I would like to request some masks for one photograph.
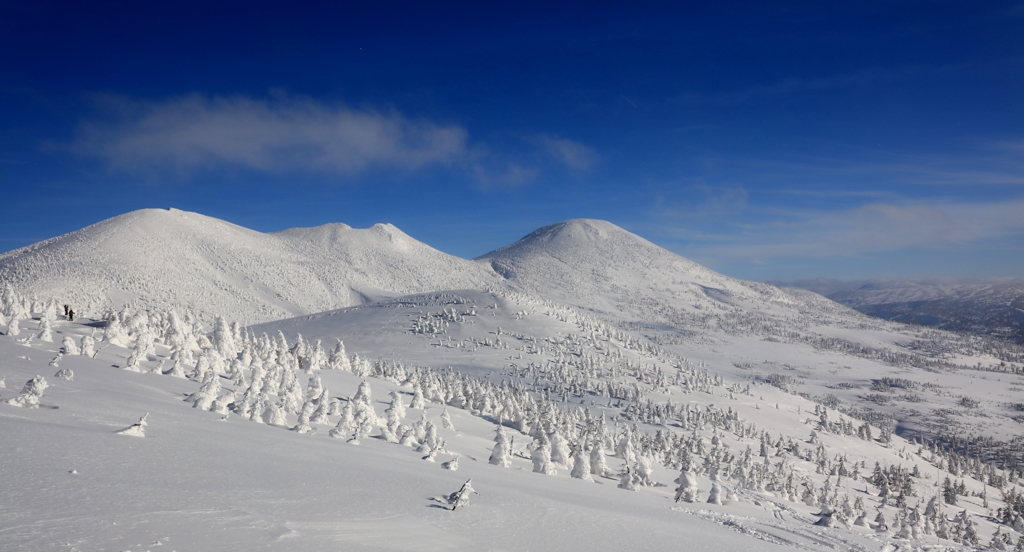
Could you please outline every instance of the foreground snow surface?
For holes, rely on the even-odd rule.
[[[126,372],[113,367],[101,358],[68,357],[61,363],[75,373],[73,382],[53,379],[38,410],[0,405],[0,460],[5,497],[0,503],[0,550],[147,550],[161,545],[176,550],[415,550],[674,549],[682,545],[763,551],[780,547],[672,508],[671,499],[621,491],[611,479],[599,484],[529,473],[525,464],[506,470],[486,464],[493,425],[453,410],[453,422],[463,435],[448,435],[452,448],[464,452],[457,473],[423,460],[412,449],[370,438],[355,446],[326,436],[326,430],[310,436],[190,408],[181,399],[197,384],[170,377]],[[3,372],[8,382],[27,380],[37,372],[48,370],[46,353],[0,338]],[[437,498],[454,491],[471,476],[478,491],[467,508],[453,512]],[[150,420],[144,440],[125,437],[115,433],[148,411]],[[358,380],[349,374],[324,374],[325,385],[354,392]],[[7,399],[18,391],[11,384],[0,396]],[[381,396],[386,384],[374,381],[376,395]],[[441,407],[430,404],[428,415],[435,416]]]
[[[192,408],[182,399],[199,386],[188,379],[122,370],[127,350],[114,346],[103,347],[94,359],[73,354],[59,359],[60,368],[73,370],[73,381],[51,377],[57,343],[33,341],[26,344],[0,335],[0,374],[6,381],[0,400],[16,396],[23,382],[40,373],[50,382],[36,410],[0,404],[0,472],[4,498],[0,503],[0,550],[677,550],[683,548],[701,550],[874,550],[908,547],[865,528],[817,528],[808,508],[769,495],[745,493],[723,505],[673,503],[673,472],[657,466],[654,479],[667,484],[631,492],[617,488],[617,479],[599,478],[593,483],[570,478],[563,468],[556,477],[532,473],[529,459],[515,457],[510,470],[488,464],[495,424],[460,409],[448,408],[456,431],[440,429],[449,450],[431,463],[410,448],[370,437],[355,445],[327,436],[327,425],[312,435]],[[896,450],[825,435],[851,456],[897,461]],[[763,410],[774,432],[806,434],[794,408]],[[322,371],[322,380],[333,396],[352,396],[361,379],[348,372]],[[383,412],[389,391],[398,389],[407,403],[412,389],[370,377],[377,414]],[[444,498],[471,477],[476,491],[466,508],[452,512]],[[90,334],[89,324],[54,322],[56,338]],[[116,433],[148,413],[145,438],[129,437]],[[767,402],[786,397],[805,407],[811,404],[768,387]],[[439,425],[442,405],[427,403],[425,416]],[[529,438],[512,431],[516,451],[524,450]],[[444,470],[441,462],[460,457],[458,472]],[[405,419],[418,419],[422,411],[410,408]],[[726,401],[725,396],[707,396],[701,401]],[[857,493],[857,485],[848,483],[847,492]]]

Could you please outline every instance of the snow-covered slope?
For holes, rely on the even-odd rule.
[[[539,229],[515,243],[479,257],[476,261],[488,263],[515,288],[579,308],[596,310],[623,321],[672,322],[714,304],[755,308],[768,302],[794,303],[789,295],[772,286],[727,277],[653,244],[606,221],[583,219],[574,219]]]
[[[100,341],[93,356],[58,350],[67,337],[72,347],[98,332],[96,320],[24,320],[21,337],[0,335],[0,434],[5,500],[0,501],[0,549],[5,550],[504,550],[752,550],[921,550],[960,550],[951,540],[975,532],[986,543],[997,528],[991,509],[1004,506],[1000,495],[977,479],[988,473],[956,456],[941,456],[896,437],[863,434],[858,421],[764,383],[727,381],[694,362],[653,350],[634,337],[596,326],[568,310],[540,306],[522,297],[465,292],[422,295],[305,318],[307,329],[330,327],[324,320],[359,314],[358,322],[385,321],[385,327],[339,325],[347,335],[386,334],[380,342],[353,340],[351,349],[369,346],[406,357],[339,369],[315,369],[316,344],[284,339],[215,336],[196,364],[195,381],[173,376],[175,324],[156,315],[140,320],[125,344],[155,341],[150,354],[136,355],[116,344]],[[580,478],[570,475],[577,462],[554,459],[554,450],[572,446],[604,459],[609,471]],[[22,383],[40,374],[48,383],[35,408],[15,407]],[[936,501],[931,514],[924,508],[938,493],[937,481],[964,478],[955,506]],[[433,362],[435,352],[467,358],[477,371],[417,368]],[[694,501],[676,500],[676,478],[687,465],[699,493]],[[478,493],[455,512],[446,497],[469,479]],[[496,422],[503,420],[509,448],[499,457],[506,465],[492,464]],[[369,407],[374,414],[365,430],[344,413]],[[147,413],[142,439],[117,433]],[[998,488],[1019,489],[1001,470],[986,481]],[[446,336],[474,332],[488,337],[452,344]],[[546,473],[535,473],[545,445],[553,457]],[[410,319],[436,331],[399,331]],[[365,384],[371,393],[361,402],[358,389]],[[397,399],[406,412],[388,413]],[[52,341],[37,338],[49,325]],[[411,437],[409,443],[394,442],[398,433]],[[1012,545],[1018,535],[1003,525]],[[230,365],[212,351],[225,350]],[[300,327],[295,320],[278,329]]]
[[[869,283],[852,290],[840,291],[829,295],[829,298],[869,315],[892,320],[999,337],[1024,344],[1024,280],[981,282],[942,282],[886,281]]]
[[[1017,522],[995,511],[1021,489],[1019,427],[1024,421],[1024,352],[1002,344],[869,318],[814,294],[736,280],[713,272],[603,221],[575,220],[545,228],[473,262],[444,255],[385,225],[357,231],[340,224],[264,235],[197,214],[142,210],[0,257],[0,282],[44,298],[93,298],[95,305],[136,300],[136,306],[104,319],[69,320],[0,286],[0,402],[0,457],[6,501],[0,501],[0,550],[246,549],[588,549],[722,549],[889,550],[942,537],[938,551],[977,528],[983,541]],[[258,324],[244,329],[220,323],[206,336],[200,320],[166,311],[161,305],[177,305]],[[50,382],[37,409],[19,407],[22,382],[38,374]],[[467,509],[451,513],[444,497],[470,476],[478,492]],[[608,470],[577,480],[572,449],[607,461]],[[677,475],[686,465],[701,495],[696,502],[676,501]],[[144,440],[114,433],[149,411]],[[498,423],[510,437],[498,467],[490,463]],[[953,503],[926,510],[947,477]],[[949,438],[943,451],[909,442],[920,436]],[[99,341],[90,355],[77,354],[91,335]],[[704,502],[717,485],[723,504]],[[396,399],[410,410],[403,414],[388,408]],[[457,476],[441,466],[458,458]],[[357,392],[365,379],[375,399]],[[56,376],[73,368],[73,380]]]
[[[0,280],[42,297],[55,297],[84,313],[98,314],[101,308],[136,301],[144,305],[174,305],[224,316],[247,324],[353,305],[381,297],[456,287],[487,287],[496,277],[487,267],[442,253],[413,239],[391,225],[379,224],[367,229],[352,229],[343,223],[264,234],[203,215],[175,210],[149,209],[131,212],[56,238],[0,255]]]

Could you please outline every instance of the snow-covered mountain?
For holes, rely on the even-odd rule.
[[[673,549],[683,542],[701,549],[893,550],[939,540],[938,550],[976,542],[1013,543],[1024,529],[1020,424],[1024,422],[1024,350],[998,340],[967,337],[868,317],[811,292],[746,282],[716,273],[604,221],[573,220],[540,229],[511,245],[470,261],[443,254],[384,224],[361,230],[335,225],[262,234],[191,212],[146,210],[128,214],[0,257],[0,437],[6,501],[0,501],[0,549],[303,549],[477,550],[482,549]],[[452,513],[450,495],[470,476],[478,492],[465,509]],[[67,321],[45,301],[68,297],[86,316]],[[127,433],[117,432],[148,411],[147,424]],[[129,306],[98,320],[101,306]],[[214,315],[257,325],[231,325]],[[181,316],[179,306],[207,317]]]
[[[146,209],[121,215],[68,234],[0,255],[0,280],[41,297],[55,297],[85,313],[97,314],[105,306],[118,307],[133,300],[143,305],[173,305],[207,313],[215,313],[243,323],[253,323],[348,306],[388,296],[459,287],[485,288],[498,278],[486,266],[449,255],[422,244],[388,223],[358,230],[339,223],[265,234],[200,214],[175,210]]]
[[[794,298],[777,288],[765,284],[743,281],[722,275],[656,245],[609,222],[589,219],[574,219],[539,229],[515,243],[479,257],[478,261],[486,262],[514,288],[587,310],[594,310],[623,321],[658,322],[677,322],[710,304],[729,305],[752,309],[767,303],[794,304]]]
[[[897,321],[998,337],[1024,344],[1024,280],[983,282],[933,282],[899,281],[872,282],[851,290],[840,291],[829,295],[831,299],[869,315]]]

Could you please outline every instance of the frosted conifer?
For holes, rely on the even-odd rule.
[[[49,342],[53,342],[53,335],[52,328],[48,319],[43,318],[40,324],[40,331],[37,337],[40,341]]]
[[[568,441],[564,438],[558,430],[556,430],[550,433],[549,437],[551,445],[551,461],[558,465],[568,467],[572,462],[570,449]]]
[[[347,355],[343,342],[339,339],[332,352],[329,357],[328,364],[331,369],[351,371],[351,362]]]
[[[79,355],[81,352],[79,348],[74,339],[70,336],[64,336],[62,340],[61,350],[63,354],[70,355]]]
[[[625,490],[636,491],[633,474],[628,464],[624,464],[620,476],[620,481],[617,487]]]
[[[721,494],[721,487],[718,482],[712,482],[711,490],[708,498],[707,503],[711,504],[722,505]]]
[[[310,419],[311,424],[329,425],[328,413],[330,406],[330,401],[329,392],[325,387],[316,401],[317,407]]]
[[[171,368],[168,371],[164,372],[164,375],[185,379],[187,376],[184,370],[184,366],[180,358],[175,358]]]
[[[471,494],[479,494],[471,487],[471,478],[457,491],[448,496],[448,500],[451,505],[452,503],[452,511],[459,507],[465,507],[469,502],[469,498]]]
[[[692,469],[692,464],[687,462],[683,467],[679,476],[675,481],[678,485],[675,497],[675,502],[683,501],[692,503],[698,500],[698,492],[697,481]]]
[[[19,336],[21,332],[19,319],[17,317],[13,317],[8,326],[7,335],[12,337]]]
[[[303,404],[296,426],[295,425],[292,429],[300,434],[310,434],[315,433],[316,430],[309,425],[310,417],[315,407],[315,405],[311,402],[307,402]]]
[[[446,407],[445,407],[442,412],[440,416],[441,423],[443,428],[448,430],[455,431],[455,429],[452,423]]]
[[[215,349],[222,358],[234,358],[238,353],[233,332],[222,316],[216,316],[215,325],[212,342]]]
[[[422,388],[418,382],[414,384],[413,393],[413,398],[409,408],[417,409],[421,409],[425,408],[425,401],[423,393]]]
[[[282,427],[286,427],[288,424],[287,416],[284,410],[276,403],[268,403],[266,410],[264,412],[264,419],[267,424]]]
[[[218,376],[209,371],[204,379],[203,383],[198,391],[188,396],[185,401],[191,403],[193,407],[202,410],[210,410],[214,402],[219,395],[221,388]]]
[[[587,481],[593,481],[591,473],[591,467],[588,453],[579,446],[575,446],[572,454],[573,464],[570,475],[572,478],[581,479]]]
[[[73,381],[73,371],[67,368],[64,368],[59,370],[59,371],[55,373],[54,377],[68,381]]]
[[[128,336],[120,320],[117,315],[113,315],[107,322],[107,325],[104,331],[103,340],[109,343],[117,346],[126,347],[128,346]]]
[[[48,386],[46,379],[39,375],[37,375],[25,384],[21,392],[18,396],[6,401],[9,405],[27,408],[38,408],[39,404],[39,400],[42,396],[44,391]]]
[[[147,413],[139,419],[136,423],[128,427],[118,431],[116,433],[129,436],[138,437],[145,437],[145,432],[144,428],[148,425],[145,418],[149,417]]]
[[[879,510],[874,520],[875,526],[875,531],[878,533],[886,534],[890,531],[885,517],[882,511]]]
[[[600,477],[610,476],[611,472],[606,463],[605,456],[601,441],[595,439],[590,451],[590,463],[591,473]]]
[[[551,460],[551,446],[545,434],[542,431],[538,433],[535,446],[531,452],[531,457],[533,464],[533,472],[540,473],[547,475],[556,475],[557,471]]]
[[[319,374],[313,374],[309,378],[305,395],[305,400],[315,400],[319,398],[323,390],[321,378],[320,378]]]
[[[502,426],[498,424],[495,437],[495,445],[489,459],[490,464],[502,467],[509,467],[511,463],[511,449],[506,435]]]

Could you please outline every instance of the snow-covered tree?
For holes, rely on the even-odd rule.
[[[602,440],[595,439],[590,450],[590,467],[592,475],[596,475],[600,477],[605,477],[611,475],[611,469],[607,466],[603,446]]]
[[[117,433],[123,435],[137,437],[145,437],[145,427],[148,425],[146,420],[148,416],[147,412],[134,424],[116,432]]]
[[[588,452],[580,446],[575,446],[572,455],[573,463],[570,475],[572,478],[581,479],[587,481],[593,481],[591,473],[591,466]]]
[[[340,418],[335,428],[330,431],[329,434],[332,438],[344,439],[354,429],[355,423],[353,409],[353,402],[350,397],[341,409]]]
[[[491,453],[489,460],[490,464],[502,467],[509,467],[511,463],[511,448],[507,437],[503,428],[499,423],[497,427],[496,434],[494,439],[495,445]]]
[[[312,434],[316,432],[316,428],[312,428],[309,423],[312,414],[315,408],[315,404],[311,402],[304,403],[300,412],[296,426],[291,429],[300,434]]]
[[[129,337],[127,332],[124,328],[121,321],[117,315],[113,315],[107,322],[106,328],[104,329],[103,340],[111,344],[122,347],[127,347],[129,343]]]
[[[96,340],[91,337],[93,336],[82,336],[82,355],[90,357],[90,358],[96,355]]]
[[[452,511],[459,507],[463,507],[469,504],[469,498],[471,494],[478,494],[471,485],[471,478],[457,491],[448,496],[448,501],[452,506]]]
[[[62,339],[62,343],[61,348],[63,354],[70,355],[79,355],[81,352],[77,344],[74,339],[70,336],[65,335]]]
[[[40,324],[40,330],[37,337],[40,341],[49,342],[53,342],[53,333],[51,325],[49,319],[43,318]]]
[[[20,323],[19,319],[15,315],[10,321],[8,325],[7,335],[14,337],[19,336],[21,332]]]
[[[620,473],[620,480],[617,487],[625,490],[636,491],[635,479],[632,471],[628,464],[624,464]]]
[[[442,411],[440,418],[442,425],[444,429],[452,431],[456,431],[453,425],[449,414],[446,406]]]
[[[547,475],[556,475],[557,471],[551,460],[551,447],[547,437],[542,430],[537,435],[534,447],[531,452],[531,457],[533,464],[533,472],[540,473]]]
[[[712,482],[712,484],[707,503],[711,504],[722,505],[721,490],[721,485],[717,482]]]
[[[413,398],[410,405],[410,408],[417,409],[421,409],[425,408],[426,404],[421,385],[417,382],[415,382],[413,390]]]
[[[212,342],[215,349],[222,358],[230,359],[235,358],[238,352],[233,332],[223,317],[217,316],[215,322]]]
[[[569,442],[564,438],[560,432],[556,429],[549,434],[549,438],[551,445],[551,461],[558,465],[568,467],[572,462]]]
[[[191,403],[193,407],[202,410],[210,410],[214,402],[220,394],[221,388],[219,377],[215,375],[212,371],[208,371],[200,388],[197,392],[188,396],[185,401]]]
[[[692,463],[688,463],[683,466],[680,474],[675,481],[678,485],[675,497],[675,502],[683,501],[692,503],[698,500],[698,489],[696,477],[692,470],[693,468]]]
[[[331,369],[351,371],[351,362],[347,355],[343,342],[339,338],[328,359],[328,364]]]
[[[317,406],[310,418],[310,423],[312,424],[329,425],[330,423],[328,416],[330,405],[329,391],[325,388],[323,388],[320,395],[315,401]]]
[[[37,375],[25,384],[21,392],[18,396],[6,401],[9,405],[27,408],[38,408],[39,404],[39,400],[42,396],[44,391],[48,386],[46,379],[39,375]]]

